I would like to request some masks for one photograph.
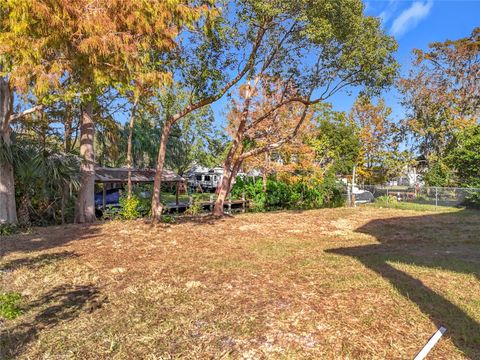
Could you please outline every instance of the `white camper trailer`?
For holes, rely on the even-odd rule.
[[[200,190],[204,192],[215,192],[222,178],[223,172],[223,167],[208,168],[200,166],[194,166],[185,175],[188,179],[188,186],[190,191],[193,192]]]

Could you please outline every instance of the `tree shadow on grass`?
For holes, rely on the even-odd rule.
[[[51,249],[67,245],[74,241],[83,241],[95,237],[99,232],[101,224],[90,224],[88,225],[70,225],[59,227],[36,228],[33,234],[6,236],[2,236],[0,239],[0,260],[8,254],[16,252],[27,253]]]
[[[218,217],[208,213],[203,213],[196,215],[172,214],[164,215],[164,218],[162,222],[155,224],[154,225],[150,219],[145,220],[144,223],[151,226],[157,226],[159,229],[173,227],[177,225],[190,224],[195,226],[213,225],[230,220],[235,217],[231,214],[226,214],[222,217]],[[171,216],[172,220],[170,223],[165,220],[165,216]]]
[[[480,279],[480,239],[478,235],[480,212],[464,212],[393,218],[372,220],[355,231],[374,236],[381,244],[332,249],[327,252],[353,257],[358,260],[365,266],[384,278],[396,288],[400,294],[417,305],[422,312],[428,316],[437,327],[443,326],[447,328],[446,336],[450,337],[457,348],[470,358],[480,360],[480,324],[462,309],[428,287],[420,280],[394,267],[390,263],[400,263],[473,275]],[[423,344],[418,344],[420,348]]]
[[[12,271],[19,268],[26,268],[30,270],[35,270],[48,265],[64,260],[78,257],[78,255],[73,252],[69,251],[62,251],[64,252],[42,254],[35,257],[18,258],[7,262],[0,266],[0,272],[7,272]]]
[[[101,307],[106,301],[106,297],[102,297],[98,288],[91,285],[79,285],[75,286],[59,286],[52,289],[36,300],[27,305],[24,309],[24,314],[17,320],[27,319],[10,328],[6,327],[0,335],[0,359],[14,359],[20,356],[26,349],[30,343],[34,341],[42,331],[54,327],[61,322],[73,320],[83,312],[92,312]],[[35,316],[29,314],[38,311]]]

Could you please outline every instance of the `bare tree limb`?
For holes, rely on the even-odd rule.
[[[35,112],[42,110],[45,107],[42,105],[37,105],[22,112],[13,114],[9,116],[8,122],[10,122],[10,123],[23,117]]]

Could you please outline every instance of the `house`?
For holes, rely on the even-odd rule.
[[[410,187],[423,186],[424,184],[423,175],[427,169],[427,162],[423,156],[419,156],[416,160],[415,164],[406,166],[403,170],[401,174],[387,182],[387,186],[405,186]]]

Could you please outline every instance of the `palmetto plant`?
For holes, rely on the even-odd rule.
[[[64,204],[66,195],[79,187],[79,160],[75,155],[62,153],[50,149],[42,148],[28,140],[23,139],[15,143],[12,153],[13,162],[15,169],[15,175],[18,209],[18,219],[20,224],[28,227],[31,223],[31,212],[39,209],[43,212],[50,209],[55,217],[56,209],[60,208],[61,215],[63,221],[64,211]],[[33,199],[37,205],[35,210],[32,205]]]

